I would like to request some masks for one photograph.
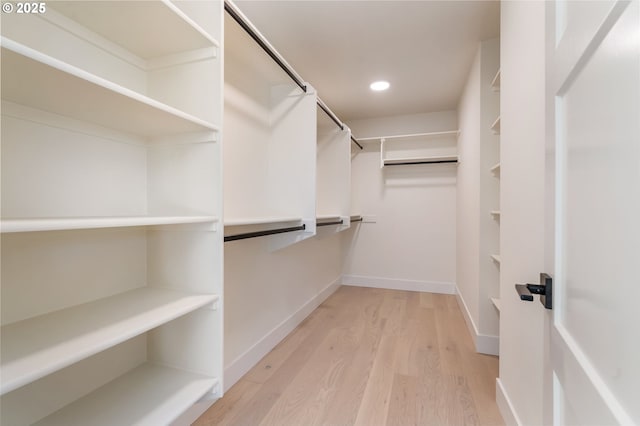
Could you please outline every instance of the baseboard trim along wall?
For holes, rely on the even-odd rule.
[[[421,281],[415,280],[395,279],[354,275],[344,275],[342,281],[342,285],[363,287],[380,288],[398,290],[426,292],[445,294],[456,294],[456,283],[444,282]]]
[[[458,304],[463,314],[466,323],[476,348],[476,352],[489,355],[499,355],[499,337],[481,334],[479,333],[477,328],[459,291],[457,291],[456,296]]]
[[[339,288],[341,281],[341,277],[339,277],[331,283],[268,333],[245,352],[234,360],[225,368],[224,375],[224,388],[225,392],[231,387],[279,343],[319,306],[325,300]]]
[[[504,420],[506,425],[511,426],[518,426],[522,424],[519,419],[514,409],[510,399],[499,377],[496,380],[496,402],[498,406],[500,412]]]

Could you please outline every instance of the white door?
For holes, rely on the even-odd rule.
[[[560,1],[548,4],[547,27],[547,111],[548,134],[547,143],[547,200],[556,211],[547,218],[546,248],[551,255],[546,256],[546,266],[554,277],[553,321],[549,326],[553,397],[553,422],[559,425],[579,425],[640,424],[640,1]]]

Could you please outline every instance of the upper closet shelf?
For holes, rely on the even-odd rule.
[[[72,218],[39,218],[17,219],[3,219],[0,223],[0,229],[2,233],[12,233],[23,232],[86,229],[142,226],[165,225],[191,224],[200,223],[214,223],[219,220],[213,216],[131,216],[129,217],[94,217]]]
[[[218,131],[217,126],[104,79],[3,37],[2,42],[2,93],[3,99],[61,115],[70,117],[147,138],[151,138],[189,132]]]
[[[455,136],[459,135],[460,131],[458,130],[450,130],[452,131],[433,132],[423,133],[409,134],[397,135],[385,136],[362,138],[357,139],[360,142],[370,142],[379,141],[383,139],[388,141],[398,139],[409,141],[413,140],[417,141],[426,138],[448,136]]]
[[[493,91],[499,92],[500,91],[500,87],[501,73],[500,69],[499,69],[496,74],[491,83],[491,87]]]
[[[219,47],[219,42],[168,0],[160,1],[59,1],[48,3],[47,6],[96,34],[122,47],[142,59],[149,60],[213,46]],[[73,26],[66,22],[66,27],[73,31]]]
[[[4,394],[36,380],[179,317],[216,301],[219,296],[211,294],[196,294],[157,288],[145,287],[3,326],[1,330],[2,335],[1,362],[2,375],[0,392]]]
[[[233,226],[261,225],[264,224],[275,224],[293,222],[302,222],[302,218],[298,217],[264,217],[260,218],[248,218],[226,219],[224,221],[224,227]]]
[[[215,387],[218,383],[218,379],[170,368],[146,363],[107,384],[36,423],[37,426],[52,425],[84,425],[101,426],[124,425],[154,425],[169,424]]]
[[[499,135],[500,133],[500,116],[498,116],[491,126],[491,129],[494,134]]]

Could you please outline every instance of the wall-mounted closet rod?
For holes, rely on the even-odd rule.
[[[362,222],[363,219],[362,216],[351,216],[350,221],[351,223],[358,222]]]
[[[450,163],[456,163],[459,161],[457,160],[418,160],[416,161],[395,162],[391,163],[385,163],[384,166],[409,165],[422,164]]]
[[[253,39],[288,75],[306,94],[307,88],[300,77],[278,53],[260,33],[238,9],[229,1],[225,0],[224,5],[225,10]]]
[[[341,225],[344,223],[342,219],[338,221],[324,222],[318,223],[317,222],[316,227],[328,226],[333,225]]]
[[[363,148],[363,146],[352,136],[351,135],[351,139],[360,149],[361,151]]]
[[[224,242],[253,238],[264,236],[304,230],[306,229],[306,225],[302,225],[293,227],[281,228],[269,230],[250,232],[239,234],[227,236],[224,237]]]

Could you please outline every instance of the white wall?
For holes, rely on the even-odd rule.
[[[500,240],[502,260],[501,268],[500,373],[497,399],[505,420],[530,425],[543,424],[543,393],[544,310],[536,298],[534,303],[520,302],[514,288],[514,283],[537,282],[544,266],[544,181],[545,141],[545,5],[543,1],[501,2],[501,6],[501,154],[501,236]]]
[[[340,233],[322,238],[314,237],[277,251],[269,251],[268,237],[257,238],[225,243],[225,327],[224,331],[225,339],[224,353],[225,361],[225,388],[229,388],[277,344],[339,286],[344,257]]]
[[[459,106],[458,115],[461,130],[458,145],[461,160],[458,168],[457,217],[457,283],[462,307],[469,328],[479,352],[498,355],[499,314],[489,298],[499,296],[499,269],[490,256],[499,253],[499,222],[492,217],[490,211],[499,210],[499,181],[490,170],[499,160],[500,137],[491,131],[491,126],[499,114],[499,95],[491,89],[491,83],[499,67],[499,38],[480,42]]]
[[[439,164],[380,168],[380,142],[367,142],[363,151],[359,151],[352,160],[352,213],[375,217],[375,223],[364,222],[344,234],[350,250],[346,262],[344,284],[376,286],[453,293],[456,279],[455,258],[456,164]],[[442,112],[353,121],[348,124],[357,138],[452,130],[457,129],[457,117],[455,111]]]

